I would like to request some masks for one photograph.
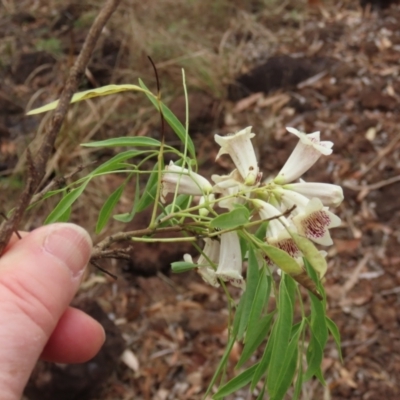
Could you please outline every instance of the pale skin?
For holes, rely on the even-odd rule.
[[[58,363],[79,363],[87,361],[96,355],[105,340],[105,334],[101,325],[85,313],[69,306],[79,286],[85,268],[91,253],[92,245],[89,235],[81,228],[75,225],[62,223],[45,226],[28,233],[22,233],[22,239],[13,236],[0,259],[0,391],[2,400],[19,400],[31,373],[39,358]]]

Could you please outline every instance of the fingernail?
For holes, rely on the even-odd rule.
[[[73,278],[81,275],[90,258],[92,243],[91,239],[87,232],[82,228],[76,225],[62,223],[64,224],[55,224],[51,226],[51,230],[44,240],[43,246],[46,251],[64,263],[70,269]]]

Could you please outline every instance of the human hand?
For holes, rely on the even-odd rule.
[[[90,237],[83,229],[73,224],[58,223],[39,228],[27,234],[20,240],[15,236],[9,243],[0,259],[0,391],[2,400],[19,400],[31,373],[38,359],[63,363],[80,363],[90,359],[98,352],[105,340],[105,334],[101,325],[84,312],[68,306],[78,288],[85,267],[89,260],[92,246]]]

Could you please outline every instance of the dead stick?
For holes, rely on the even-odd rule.
[[[53,116],[45,132],[43,141],[35,157],[35,163],[30,159],[28,154],[28,175],[26,185],[18,200],[14,211],[7,221],[3,222],[0,229],[0,253],[1,255],[12,234],[17,228],[33,196],[37,190],[43,177],[45,174],[46,166],[53,150],[54,144],[67,112],[72,96],[76,91],[80,80],[88,64],[95,46],[103,28],[108,20],[119,4],[120,0],[108,0],[98,15],[91,28],[87,36],[81,51],[74,65],[71,69],[69,76],[61,95]]]

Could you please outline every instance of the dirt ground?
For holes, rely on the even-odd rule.
[[[140,76],[154,88],[154,78],[145,58],[146,51],[158,65],[167,104],[184,120],[179,68],[186,67],[190,97],[190,126],[205,176],[230,170],[226,158],[214,164],[217,148],[213,143],[213,133],[228,133],[251,124],[264,177],[278,172],[296,142],[284,129],[289,125],[308,132],[320,130],[322,139],[334,141],[334,154],[320,161],[304,177],[309,181],[331,182],[344,186],[345,200],[338,210],[343,225],[332,231],[334,246],[328,251],[329,269],[325,280],[330,315],[341,331],[344,362],[340,362],[333,341],[328,344],[323,366],[328,386],[322,388],[315,382],[307,383],[302,399],[367,400],[400,398],[400,255],[400,173],[400,5],[363,13],[357,1],[319,2],[234,1],[228,5],[221,3],[177,1],[175,10],[168,1],[145,5],[125,0],[102,37],[81,89],[112,83],[135,83]],[[130,263],[111,263],[104,265],[120,277],[116,281],[95,271],[89,272],[75,303],[104,322],[109,338],[102,353],[89,363],[77,366],[39,364],[25,393],[29,399],[156,399],[201,399],[226,344],[227,305],[222,292],[204,284],[194,272],[175,276],[168,271],[170,262],[180,260],[187,249],[181,246],[137,245]],[[69,67],[100,4],[88,1],[78,3],[41,1],[1,2],[0,11],[0,200],[8,211],[23,182],[23,149],[42,128],[41,118],[24,118],[24,111],[56,98]],[[106,152],[95,154],[78,150],[80,141],[128,135],[158,135],[158,116],[133,93],[91,103],[83,112],[73,108],[49,169],[48,178],[67,173],[76,163],[111,156]],[[113,175],[90,189],[71,217],[93,233],[95,217],[90,214],[101,206],[101,199],[118,185],[120,178]],[[50,206],[27,216],[23,229],[32,229],[42,224]],[[127,228],[114,223],[101,237],[93,236],[95,241],[114,230],[145,226],[147,214]],[[190,38],[188,27],[196,28],[203,23],[204,37]],[[120,210],[129,209],[132,194],[121,198]],[[228,399],[256,399],[243,390]],[[241,353],[239,344],[230,355],[233,363]],[[175,40],[173,51],[168,40]],[[168,21],[168,30],[161,30]]]

